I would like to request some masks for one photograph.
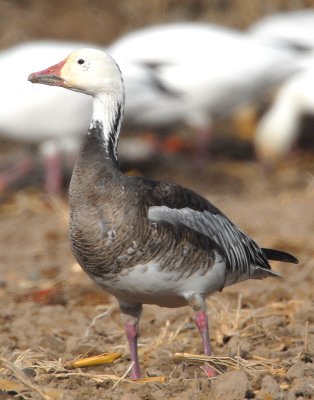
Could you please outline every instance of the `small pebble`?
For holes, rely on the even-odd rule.
[[[301,363],[300,362],[293,364],[288,370],[285,377],[289,380],[292,380],[297,378],[306,377],[313,377],[313,381],[314,379],[314,364],[312,363]]]
[[[26,368],[25,368],[22,370],[25,375],[30,378],[34,378],[36,376],[36,372],[34,368],[28,367]]]
[[[305,400],[313,399],[314,395],[314,390],[313,379],[309,379],[303,378],[303,379],[299,381],[297,385],[293,386],[288,395],[287,400],[300,400],[307,399]]]
[[[274,400],[280,400],[283,398],[283,394],[278,383],[273,377],[269,375],[265,375],[262,380],[261,384],[261,388],[257,396],[257,399],[260,400],[269,399],[267,398]]]
[[[247,376],[244,372],[240,371],[232,371],[224,374],[218,377],[212,384],[213,395],[212,400],[234,400],[245,399],[246,394],[251,388]]]

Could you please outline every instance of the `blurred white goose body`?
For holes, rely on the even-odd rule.
[[[155,128],[164,127],[183,122],[195,128],[200,138],[204,141],[213,118],[218,115],[228,114],[233,108],[258,96],[266,87],[281,79],[296,67],[288,52],[281,52],[259,44],[239,32],[206,24],[186,23],[158,26],[137,31],[119,40],[110,47],[109,51],[117,60],[124,74],[126,92],[125,125],[143,128]],[[57,193],[61,185],[60,151],[74,151],[78,144],[78,139],[86,129],[91,115],[91,99],[81,94],[63,91],[58,88],[32,87],[25,79],[27,71],[40,69],[42,60],[49,62],[62,57],[82,44],[45,41],[38,41],[19,45],[0,53],[0,81],[1,87],[0,134],[25,142],[39,144],[45,160],[46,178],[46,190]]]
[[[52,88],[52,90],[44,86],[32,86],[25,78],[31,70],[41,69],[43,60],[50,60],[51,63],[56,59],[65,57],[72,50],[83,45],[82,43],[47,41],[35,41],[21,44],[0,52],[0,136],[26,144],[34,144],[39,146],[40,153],[43,159],[45,172],[45,189],[50,192],[58,192],[62,184],[62,155],[71,156],[77,152],[79,143],[78,138],[83,135],[88,126],[92,111],[92,103],[90,98],[79,93],[61,90],[60,88]],[[13,167],[13,175],[10,169],[0,176],[1,185],[3,191],[17,180],[22,178],[30,172],[28,168],[25,169],[25,163],[22,159],[20,165]],[[18,175],[14,172],[17,168],[21,171]]]
[[[233,30],[203,23],[176,23],[146,28],[129,34],[113,43],[107,50],[118,62],[123,74],[126,90],[125,124],[139,126],[160,127],[182,122],[199,129],[207,129],[214,117],[228,114],[234,107],[252,100],[271,85],[285,77],[296,68],[296,63],[289,52],[271,48],[263,45],[246,35]]]
[[[25,78],[30,70],[40,69],[44,59],[51,63],[57,58],[64,57],[75,48],[82,47],[82,43],[45,41],[36,41],[21,44],[0,52],[0,101],[1,105],[0,114],[0,134],[15,140],[37,144],[49,139],[57,139],[67,137],[83,135],[87,128],[91,117],[92,107],[91,99],[79,93],[61,90],[59,87],[50,89],[44,86],[32,86]]]
[[[272,106],[261,119],[256,129],[255,146],[257,154],[262,161],[271,165],[275,164],[285,157],[291,150],[298,137],[301,119],[304,114],[314,114],[314,65],[297,74],[285,82],[279,90]]]
[[[305,9],[301,10],[274,14],[265,17],[259,20],[249,28],[248,32],[253,35],[261,39],[266,43],[274,45],[290,47],[301,51],[314,49],[314,10],[310,9]]]

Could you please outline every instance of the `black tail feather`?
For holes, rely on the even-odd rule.
[[[272,260],[286,262],[291,263],[298,264],[298,259],[288,253],[274,249],[262,248],[263,253],[264,253],[269,260]]]

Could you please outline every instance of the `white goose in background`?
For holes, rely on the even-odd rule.
[[[304,50],[310,50],[314,49],[314,9],[302,9],[302,10],[279,13],[269,15],[259,20],[248,28],[248,32],[256,37],[261,39],[265,43],[282,46],[287,46],[301,51]]]
[[[261,119],[256,129],[255,146],[258,157],[267,165],[274,165],[286,156],[290,152],[298,137],[301,119],[304,114],[314,114],[314,65],[310,66],[304,71],[298,73],[285,82],[279,90],[272,106]]]
[[[126,93],[125,125],[140,128],[159,128],[184,123],[196,129],[200,149],[204,150],[212,120],[218,115],[226,115],[236,106],[254,99],[270,86],[283,79],[297,68],[295,60],[288,51],[283,51],[262,45],[246,35],[233,30],[203,23],[176,23],[143,29],[127,35],[123,37],[110,46],[109,51],[117,60],[124,74]],[[0,103],[0,134],[26,142],[39,144],[46,166],[46,189],[51,192],[60,190],[61,178],[60,150],[76,150],[77,140],[87,128],[91,113],[91,102],[88,97],[54,88],[50,91],[45,87],[32,87],[25,79],[29,70],[40,70],[43,61],[52,63],[54,59],[62,58],[72,50],[82,46],[82,44],[73,42],[38,41],[19,45],[0,53]],[[9,172],[0,176],[0,188],[6,186],[3,180],[9,180]]]
[[[165,127],[182,122],[197,130],[200,139],[207,135],[214,117],[227,115],[236,107],[256,99],[266,90],[286,77],[298,68],[293,52],[279,49],[263,44],[246,34],[230,29],[204,23],[174,23],[145,28],[126,35],[111,45],[107,50],[118,62],[123,74],[126,90],[125,124],[144,127]]]
[[[62,183],[63,171],[63,158],[70,160],[69,164],[73,163],[78,149],[80,139],[87,129],[92,114],[92,102],[90,98],[79,93],[61,90],[55,86],[52,90],[44,86],[33,86],[26,79],[30,70],[40,69],[45,62],[52,63],[54,59],[63,58],[74,49],[87,45],[77,42],[67,42],[47,40],[40,40],[17,45],[0,52],[0,136],[26,144],[39,146],[39,152],[44,161],[45,173],[45,188],[48,192],[55,193],[60,191]],[[0,174],[0,190],[4,191],[15,181],[30,173],[31,168],[36,168],[34,161],[27,155],[16,165]],[[124,140],[121,147],[124,157],[131,161],[147,157],[152,151],[147,143],[143,143],[140,139]]]
[[[62,178],[60,156],[61,152],[77,150],[77,136],[83,135],[88,126],[92,111],[92,103],[90,98],[79,93],[61,90],[60,88],[48,88],[44,86],[33,86],[26,79],[30,70],[41,68],[47,61],[52,63],[56,58],[64,57],[75,48],[81,47],[82,43],[48,41],[35,41],[17,45],[9,49],[0,52],[0,132],[1,136],[26,143],[40,145],[40,150],[43,156],[46,170],[46,189],[51,192],[57,191],[60,187]],[[0,175],[0,179],[11,179],[8,171]],[[24,159],[19,168],[14,167],[15,172],[18,168],[23,175]],[[4,187],[5,182],[1,182]]]

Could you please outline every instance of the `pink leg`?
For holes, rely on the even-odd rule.
[[[207,315],[205,311],[198,311],[196,314],[195,321],[201,335],[202,340],[204,348],[204,354],[207,355],[211,355],[211,351],[209,335],[208,326],[208,319]]]
[[[205,311],[198,311],[196,314],[195,321],[200,333],[202,339],[204,350],[204,354],[209,356],[210,354],[211,356],[211,349],[209,336],[208,323],[208,319],[207,315]],[[216,375],[216,371],[210,367],[205,365],[204,369],[208,377],[212,377]]]
[[[62,158],[60,154],[56,153],[52,154],[46,155],[44,160],[45,166],[45,190],[49,193],[55,194],[61,192],[63,174],[62,173]]]
[[[211,127],[206,128],[208,129],[198,129],[196,132],[196,155],[197,157],[196,162],[201,166],[205,165],[203,164],[208,161],[209,155],[210,144],[212,140],[212,136]]]
[[[131,360],[133,363],[133,365],[131,373],[131,378],[135,379],[139,379],[141,375],[141,374],[138,357],[137,344],[138,334],[139,330],[138,323],[133,324],[129,322],[125,322],[125,330],[129,345],[131,356]]]

